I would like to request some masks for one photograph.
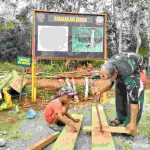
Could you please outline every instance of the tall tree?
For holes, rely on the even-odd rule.
[[[140,30],[140,21],[141,7],[141,0],[139,0],[138,3],[138,7],[137,16],[135,29],[135,33],[137,41],[136,53],[140,52],[139,51],[140,45],[141,47],[141,43]]]
[[[118,49],[119,53],[122,52],[122,39],[123,25],[123,16],[124,10],[123,12],[124,8],[124,0],[121,0],[121,11],[120,9],[121,17],[120,21],[119,34],[119,48]]]
[[[148,65],[148,72],[150,75],[150,0],[148,0],[148,10],[149,14],[148,25],[148,34],[149,48],[149,52]]]
[[[116,3],[116,0],[112,0],[112,7],[113,21],[116,28],[116,11],[115,7]],[[115,45],[115,49],[118,49],[117,38],[117,30],[114,30],[114,33],[115,37],[114,35]]]

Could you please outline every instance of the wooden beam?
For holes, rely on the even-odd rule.
[[[87,100],[88,99],[89,89],[88,77],[86,75],[85,80],[85,95],[84,99]]]
[[[54,133],[43,139],[36,143],[30,147],[25,150],[41,150],[55,140],[58,136],[60,132],[54,132]]]
[[[85,132],[92,132],[93,128],[92,126],[84,126],[83,128],[82,126],[82,131]]]
[[[63,130],[59,136],[51,149],[52,150],[60,150],[58,149],[65,150],[74,150],[75,145],[77,137],[79,133],[81,125],[83,119],[83,115],[79,114],[72,115],[74,116],[72,117],[76,118],[80,119],[80,122],[79,123],[75,123],[75,125],[78,131],[74,133],[72,132],[70,127],[66,125]]]
[[[108,127],[102,127],[102,131],[110,133],[124,133],[129,134],[131,133],[127,130],[126,129],[125,127],[116,127],[110,126]],[[92,132],[93,128],[92,126],[84,126],[82,129],[83,132]]]
[[[100,150],[98,149],[105,150],[115,150],[115,146],[112,138],[111,133],[104,132],[100,132],[99,126],[99,122],[96,110],[96,108],[94,105],[92,108],[92,124],[93,128],[92,133],[92,150]],[[108,127],[108,125],[105,115],[103,111],[103,107],[102,106],[98,106],[98,108],[100,112],[100,116],[102,124],[102,126],[104,126]]]
[[[72,78],[72,82],[74,94],[75,94],[74,97],[75,101],[78,102],[79,102],[79,98],[77,94],[77,91],[75,82],[74,78]]]
[[[107,127],[103,127],[103,131],[105,132],[114,133],[123,133],[130,134],[130,132],[128,130],[127,131],[125,127],[116,127],[111,126]]]

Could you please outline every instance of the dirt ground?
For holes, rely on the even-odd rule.
[[[49,103],[50,99],[44,99],[40,98],[37,94],[37,97],[36,102],[33,103],[31,99],[31,98],[24,97],[22,100],[17,103],[18,106],[22,108],[25,112],[27,112],[29,108],[33,108],[34,110],[39,111],[44,110],[47,104]],[[55,80],[41,79],[43,80],[38,80],[37,85],[38,88],[42,88],[45,91],[49,91],[53,90],[55,91],[60,88],[60,87],[65,85],[65,84],[64,80]],[[71,106],[81,106],[94,105],[93,97],[91,96],[90,95],[88,100],[84,100],[84,95],[80,95],[79,98],[80,99],[79,103],[74,103],[74,101],[70,102],[72,103]],[[8,117],[9,119],[7,123],[14,123],[18,121],[19,119],[18,117],[10,116],[7,113],[7,111],[2,111],[4,112],[0,112],[0,121],[5,121]],[[146,80],[145,86],[145,90],[150,89],[150,78]],[[84,80],[78,79],[77,78],[76,83],[79,87],[80,86],[84,84]],[[112,90],[107,93],[108,94],[108,98],[112,97],[114,94],[114,90]]]
[[[150,79],[149,77],[146,81],[145,85],[145,89],[150,89]]]
[[[6,147],[2,148],[2,150],[6,150],[4,149],[7,148],[10,150],[13,150],[8,145],[9,143],[12,147],[12,143],[15,150],[18,146],[19,150],[23,150],[26,146],[26,148],[33,143],[37,141],[41,138],[46,136],[47,134],[46,130],[48,130],[48,129],[45,123],[40,123],[41,118],[43,119],[41,115],[46,106],[49,102],[51,100],[47,99],[44,99],[40,98],[37,94],[37,100],[34,104],[31,100],[31,98],[24,97],[21,101],[16,104],[19,106],[20,110],[19,112],[15,113],[15,109],[8,111],[6,111],[0,112],[0,122],[4,122],[7,125],[12,125],[16,124],[21,121],[22,122],[24,122],[22,128],[21,126],[21,130],[23,130],[23,132],[27,132],[29,128],[26,128],[27,125],[31,127],[34,131],[34,127],[38,132],[39,129],[39,138],[33,137],[35,138],[30,141],[31,140],[26,140],[24,146],[20,147],[19,146],[15,139],[15,138],[8,140]],[[42,88],[43,90],[48,91],[52,90],[56,91],[57,89],[65,84],[64,80],[57,80],[41,79],[43,80],[38,80],[38,88]],[[87,135],[83,133],[81,133],[77,142],[77,150],[85,149],[90,150],[90,135]],[[80,101],[81,102],[77,103],[72,102],[71,105],[75,108],[77,107],[75,106],[87,107],[86,109],[88,109],[89,105],[94,105],[93,98],[93,96],[89,97],[89,100],[85,101],[83,95],[81,95],[80,97]],[[27,114],[29,108],[33,108],[40,116],[40,118],[37,118],[35,123],[24,119]],[[126,143],[130,142],[135,145],[132,147],[136,147],[136,142],[133,142],[133,139],[126,139],[126,137],[123,137],[123,139]],[[145,89],[150,89],[150,79],[147,79],[146,83],[145,84]],[[84,84],[84,80],[77,79],[76,82],[77,85],[80,86]],[[88,124],[84,124],[89,126],[91,122],[88,114],[87,117],[85,112],[85,123],[88,119]],[[108,92],[108,98],[114,97],[113,96],[114,90],[112,90]],[[122,137],[117,135],[117,137],[115,134],[114,139],[118,140],[118,139],[122,141]],[[145,111],[149,111],[150,107],[145,106]],[[117,143],[117,150],[120,150],[120,144]],[[15,131],[17,135],[21,131]],[[25,138],[30,138],[31,134],[29,133],[28,137]],[[145,150],[148,150],[150,146],[147,142],[148,146],[147,144],[148,149]],[[82,142],[86,142],[86,147],[85,144],[82,144]],[[84,145],[85,147],[81,148],[81,145]],[[110,118],[108,116],[108,122]],[[16,134],[12,136],[16,137]],[[83,110],[80,112],[83,113]],[[108,103],[108,107],[110,107],[109,105]],[[89,111],[87,111],[88,113],[89,115]],[[11,130],[9,131],[7,132],[11,132]],[[147,117],[150,117],[150,113],[149,116]],[[107,109],[110,110],[110,108]],[[38,121],[38,126],[37,124]],[[1,132],[0,135],[1,137]],[[145,134],[144,137],[145,139]],[[26,137],[21,137],[24,138]],[[23,141],[18,141],[21,142]],[[48,149],[50,148],[45,148]]]

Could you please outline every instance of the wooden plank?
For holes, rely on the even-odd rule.
[[[76,84],[74,78],[72,78],[72,82],[74,93],[75,94],[74,98],[76,102],[79,102],[79,98],[77,94]]]
[[[10,83],[18,77],[18,73],[14,70],[12,72],[7,75],[4,79],[0,81],[0,90],[1,90],[5,87],[10,85]]]
[[[80,122],[79,123],[75,123],[76,129],[77,127],[78,132],[72,133],[74,132],[72,132],[70,127],[66,125],[61,133],[54,144],[51,150],[60,150],[58,149],[65,150],[74,150],[75,145],[77,137],[79,133],[81,125],[83,119],[83,115],[79,114],[72,115],[74,116],[72,117],[76,118],[80,119]]]
[[[99,126],[99,122],[96,110],[96,108],[94,105],[92,108],[92,124],[93,128],[92,133],[92,150],[100,150],[98,149],[105,150],[115,150],[115,146],[112,138],[111,133],[104,132],[100,132]],[[108,124],[104,113],[103,108],[102,106],[98,106],[98,108],[100,112],[100,116],[102,124],[102,126],[104,126],[108,127]]]
[[[125,127],[116,127],[110,126],[108,127],[102,127],[102,131],[110,133],[124,133],[129,134],[131,133],[127,130],[126,129]],[[92,126],[84,126],[82,129],[83,132],[92,132],[93,128]]]
[[[21,92],[21,82],[22,78],[23,77],[19,76],[10,84],[10,88],[11,87],[16,91],[19,93]],[[25,78],[23,78],[23,83],[22,88],[25,86],[28,80]]]
[[[83,128],[82,126],[82,131],[85,132],[92,132],[93,128],[92,126],[84,126]]]
[[[88,98],[89,90],[89,86],[88,77],[86,75],[85,80],[85,95],[84,99],[87,100]]]
[[[60,133],[61,132],[54,132],[54,133],[43,139],[36,143],[30,147],[25,150],[41,150],[52,142],[57,138]]]
[[[123,133],[130,134],[130,132],[124,127],[116,127],[111,126],[107,127],[103,127],[103,131],[105,132],[114,133]]]

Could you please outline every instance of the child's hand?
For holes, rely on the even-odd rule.
[[[77,123],[80,122],[80,119],[74,119],[73,121]]]

